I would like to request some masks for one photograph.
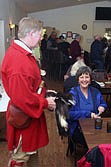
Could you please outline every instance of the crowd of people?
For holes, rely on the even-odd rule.
[[[95,35],[94,38],[93,42],[91,43],[90,50],[89,52],[82,48],[80,43],[81,39],[81,35],[77,33],[75,36],[75,37],[71,43],[69,43],[61,34],[58,38],[56,31],[52,31],[52,32],[48,38],[48,34],[44,34],[44,36],[41,42],[40,48],[41,50],[41,60],[42,68],[46,70],[47,71],[48,66],[48,62],[50,65],[51,57],[49,61],[48,60],[48,56],[50,52],[47,51],[59,51],[61,52],[63,56],[63,60],[62,73],[61,79],[63,79],[63,77],[71,65],[72,65],[77,61],[79,57],[83,57],[84,61],[85,64],[91,67],[92,71],[94,69],[100,69],[105,71],[109,73],[111,72],[111,67],[110,63],[111,57],[111,44],[110,39],[108,42],[107,38],[103,37],[102,37],[99,35]],[[53,71],[53,70],[54,69],[50,70]],[[52,58],[53,60],[53,55]]]
[[[41,39],[42,32],[43,28],[43,23],[37,19],[29,17],[25,17],[19,21],[18,39],[13,41],[12,41],[11,45],[7,51],[3,60],[1,69],[2,75],[2,81],[6,92],[10,98],[6,114],[7,128],[7,132],[8,148],[11,154],[9,155],[11,156],[9,162],[8,167],[23,166],[24,162],[29,162],[30,156],[36,153],[38,149],[48,144],[49,141],[48,136],[46,122],[45,118],[44,109],[48,108],[51,111],[55,109],[56,105],[53,97],[45,97],[46,93],[46,89],[44,86],[40,94],[38,91],[42,81],[39,64],[35,58],[32,51],[41,41],[40,47],[42,55],[42,68],[46,68],[47,56],[47,50],[60,50],[63,54],[65,63],[68,65],[64,72],[64,92],[72,94],[75,101],[75,105],[69,110],[69,119],[67,120],[69,125],[69,134],[72,138],[76,138],[77,142],[87,148],[87,146],[85,142],[82,134],[80,130],[80,126],[78,122],[79,118],[90,118],[94,119],[100,117],[107,107],[107,105],[103,98],[103,97],[97,86],[92,84],[92,73],[91,69],[85,61],[83,50],[80,45],[81,36],[77,34],[71,44],[66,41],[63,36],[57,37],[57,34],[54,30],[49,37],[45,33],[42,40]],[[102,69],[106,68],[110,73],[111,67],[109,63],[111,53],[111,45],[108,45],[106,41],[104,42],[100,36],[96,36],[91,46],[91,50],[90,54],[91,58],[91,63],[95,64],[96,68]],[[10,106],[13,105],[26,114],[31,118],[31,123],[27,128],[23,129],[16,128],[11,125],[8,121],[10,116]],[[103,59],[103,51],[105,51],[106,56]],[[105,60],[105,66],[103,65]]]
[[[80,34],[76,34],[75,37],[75,39],[70,43],[64,38],[65,37],[61,35],[58,37],[56,32],[54,31],[50,34],[49,38],[46,33],[41,41],[41,47],[40,45],[42,60],[42,68],[46,70],[47,70],[48,66],[49,63],[50,65],[51,60],[48,61],[48,54],[51,53],[47,51],[59,51],[61,52],[63,57],[62,58],[63,67],[62,70],[63,70],[62,73],[63,74],[62,77],[63,79],[63,76],[71,65],[75,63],[78,58],[78,57],[83,56],[83,50],[80,45],[80,42],[81,38]],[[52,58],[53,60],[53,57]]]
[[[110,72],[111,70],[110,59],[111,61],[111,44],[110,40],[106,40],[108,39],[104,37],[99,36],[101,35],[96,35],[94,36],[94,40],[91,44],[90,49],[90,51],[88,52],[82,48],[80,43],[81,39],[81,35],[77,33],[75,36],[74,40],[70,43],[61,35],[58,37],[56,32],[54,30],[49,37],[45,33],[44,37],[41,42],[41,48],[42,64],[42,68],[45,69],[47,65],[47,54],[48,56],[47,50],[58,50],[62,52],[63,53],[64,61],[64,66],[66,66],[65,70],[64,70],[63,74],[65,74],[69,67],[73,64],[78,60],[78,57],[83,56],[85,64],[91,67],[91,69],[102,69],[108,71],[106,72]]]

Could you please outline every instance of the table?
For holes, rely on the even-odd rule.
[[[2,93],[0,93],[2,96],[0,99],[0,112],[6,112],[8,103],[9,102],[9,98],[5,91],[4,92],[4,89]]]
[[[9,103],[9,98],[4,89],[0,80],[0,93],[2,96],[0,99],[0,114],[1,118],[0,116],[2,122],[0,124],[1,129],[0,127],[0,132],[1,134],[3,130],[6,129],[6,121],[3,119],[5,119],[5,115],[4,115],[7,109],[8,101]],[[0,136],[0,141],[6,141],[6,139],[1,137]]]
[[[6,112],[8,103],[10,98],[8,96],[6,93],[4,88],[2,84],[2,82],[0,79],[0,92],[1,96],[0,101],[0,112]]]
[[[106,81],[102,83],[104,83],[104,86],[101,86],[101,93],[104,95],[111,95],[111,81],[109,82],[110,81]]]
[[[105,80],[103,81],[96,81],[101,87],[101,93],[104,95],[110,95],[111,93],[111,81]]]
[[[94,121],[96,120],[89,118],[82,118],[84,119],[79,119],[79,122],[82,129],[83,134],[85,138],[87,145],[89,149],[94,147],[100,144],[111,144],[111,133],[107,133],[107,121],[110,120],[111,122],[111,118],[101,118],[103,119],[103,123],[102,128],[101,130],[96,130],[94,127]]]
[[[107,106],[108,104],[108,110],[111,110],[111,103],[110,105],[111,99],[111,81],[105,80],[106,81],[101,81],[97,82],[101,87],[101,91],[102,95],[105,95]]]

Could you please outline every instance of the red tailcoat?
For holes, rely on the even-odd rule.
[[[47,108],[48,104],[47,100],[45,98],[45,89],[43,89],[41,95],[38,95],[36,92],[41,82],[41,80],[40,71],[36,61],[33,55],[22,47],[17,44],[13,41],[11,45],[7,51],[2,63],[2,81],[5,89],[7,93],[10,98],[10,100],[6,114],[6,121],[8,118],[10,113],[9,112],[9,108],[10,102],[11,102],[22,110],[29,115],[32,119],[31,124],[28,128],[24,129],[17,129],[13,128],[7,121],[7,132],[8,146],[9,150],[13,150],[14,147],[17,146],[20,135],[21,133],[22,135],[22,147],[23,151],[28,152],[34,151],[41,147],[42,147],[48,144],[48,135],[47,130],[46,121],[43,109]]]

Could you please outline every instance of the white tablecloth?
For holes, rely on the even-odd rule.
[[[4,89],[1,83],[1,80],[0,83],[0,93],[2,96],[0,99],[0,112],[5,112],[7,110],[7,106],[9,101],[9,98]]]

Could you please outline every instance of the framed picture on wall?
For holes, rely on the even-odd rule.
[[[67,31],[67,38],[72,38],[72,31]]]
[[[66,33],[62,33],[61,35],[66,39],[67,37]]]
[[[72,39],[75,39],[75,37],[77,33],[72,33]]]

